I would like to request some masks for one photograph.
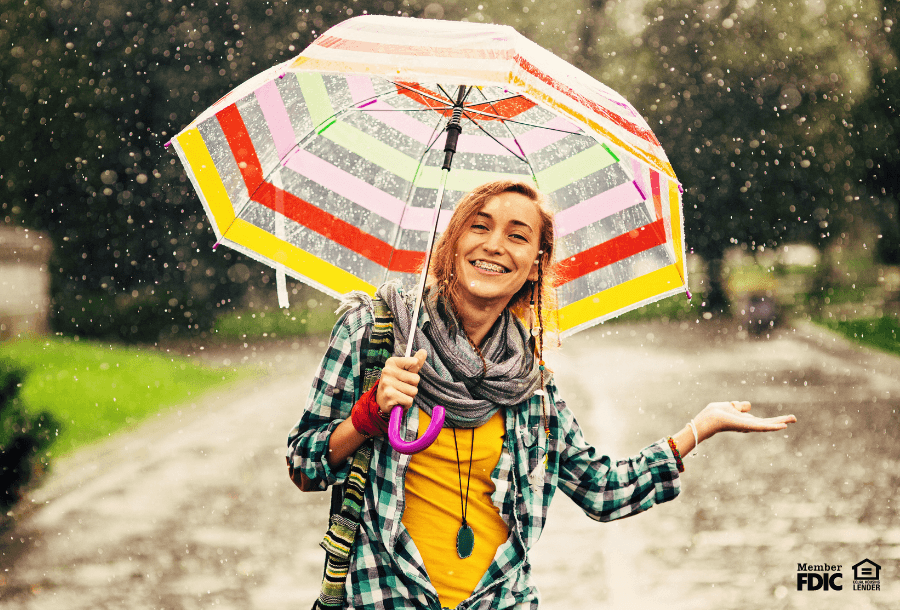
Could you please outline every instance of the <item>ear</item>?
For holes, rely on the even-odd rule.
[[[527,277],[527,281],[537,282],[539,278],[539,259],[536,259]]]

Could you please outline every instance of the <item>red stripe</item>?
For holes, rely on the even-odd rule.
[[[661,245],[665,243],[665,232],[662,219],[618,236],[566,259],[561,262],[556,286],[560,286],[588,274],[642,252]]]
[[[655,171],[651,171],[651,187],[655,210],[657,219],[661,219],[663,217],[661,193],[660,188],[660,177],[659,173]]]
[[[263,174],[260,162],[256,154],[254,146],[241,116],[236,106],[232,104],[223,109],[216,114],[217,118],[232,152],[248,190],[248,194],[252,196],[254,192],[263,181]]]
[[[424,253],[405,250],[394,251],[389,244],[361,230],[355,226],[298,197],[290,192],[279,189],[270,183],[264,182],[262,168],[240,113],[235,106],[231,105],[221,111],[216,116],[237,162],[251,200],[276,211],[276,195],[281,193],[283,197],[283,213],[286,217],[352,251],[392,271],[417,273],[424,260]]]
[[[513,118],[537,105],[536,103],[522,96],[515,96],[495,102],[466,105],[465,109],[488,113],[507,119]],[[426,107],[432,109],[449,118],[452,114],[452,108],[448,106],[451,102],[439,102],[423,94],[439,98],[446,98],[443,94],[429,90],[416,83],[408,82],[401,82],[396,85],[398,94],[404,95]],[[471,119],[479,121],[501,120],[472,112]]]
[[[577,93],[557,80],[547,75],[519,55],[515,57],[515,62],[527,72],[581,104],[587,107],[636,136],[659,147],[659,142],[651,131],[633,123],[621,116],[597,104],[593,101]]]

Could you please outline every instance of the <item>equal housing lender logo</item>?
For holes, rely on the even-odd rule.
[[[797,574],[797,591],[843,591],[843,564],[818,564],[798,563]],[[880,572],[881,566],[869,559],[865,559],[852,566],[853,574],[853,591],[880,591]]]
[[[853,590],[869,590],[880,591],[880,585],[879,574],[882,567],[867,558],[853,566],[854,576]]]

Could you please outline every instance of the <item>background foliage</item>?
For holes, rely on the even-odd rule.
[[[130,0],[0,0],[0,79],[4,84],[0,108],[0,220],[49,231],[55,247],[52,263],[54,328],[65,333],[148,341],[174,334],[207,332],[216,314],[268,280],[268,271],[236,254],[210,250],[215,239],[178,161],[162,145],[203,109],[250,75],[298,53],[327,27],[363,12],[506,23],[622,92],[647,116],[685,186],[687,243],[709,262],[713,283],[706,300],[713,308],[726,306],[717,268],[726,247],[738,245],[750,252],[801,239],[823,248],[858,236],[861,218],[876,227],[878,253],[886,263],[900,260],[897,199],[900,156],[898,141],[898,0],[814,0],[796,3],[737,0],[703,4],[681,0],[556,0],[509,5],[497,2],[339,1],[179,3]]]
[[[6,525],[6,512],[16,503],[24,489],[36,474],[45,468],[48,462],[46,450],[55,438],[59,422],[49,413],[28,411],[19,394],[26,372],[5,358],[0,358],[0,530]]]

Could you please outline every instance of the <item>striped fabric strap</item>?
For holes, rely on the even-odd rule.
[[[326,550],[326,564],[320,595],[314,608],[325,610],[343,608],[346,589],[346,580],[349,569],[350,557],[357,532],[364,503],[364,494],[373,448],[373,441],[368,440],[354,454],[345,484],[343,497],[339,511],[331,516],[331,524],[320,546]],[[374,302],[375,309],[374,313],[375,323],[364,354],[365,363],[362,392],[369,391],[379,378],[385,362],[392,354],[394,340],[392,314],[383,300],[376,298]]]
[[[368,341],[365,357],[365,364],[362,393],[372,388],[381,375],[381,371],[387,359],[392,356],[394,342],[392,313],[383,299],[377,297],[373,299],[374,305],[374,325]]]

